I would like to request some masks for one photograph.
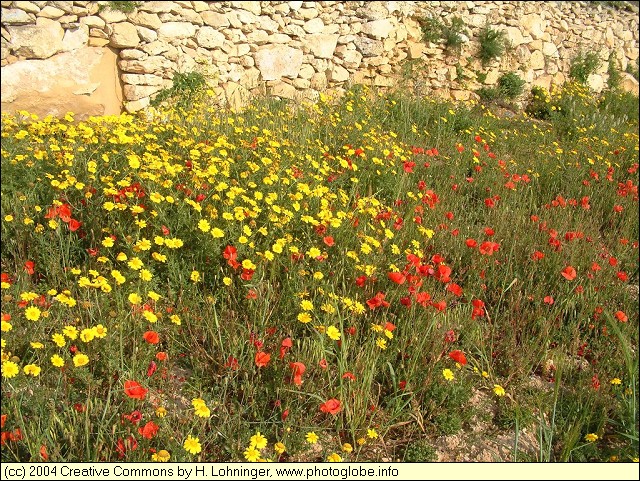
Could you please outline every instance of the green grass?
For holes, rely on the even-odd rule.
[[[637,303],[638,265],[638,109],[628,96],[611,92],[598,99],[580,85],[568,84],[539,100],[540,119],[523,113],[505,120],[481,104],[454,104],[398,93],[380,94],[358,85],[341,98],[303,105],[258,98],[240,113],[212,107],[202,89],[194,89],[191,104],[177,103],[150,116],[126,114],[77,122],[73,117],[40,119],[23,112],[2,119],[2,369],[3,461],[146,461],[169,457],[171,461],[236,461],[261,458],[276,461],[379,461],[384,458],[424,461],[437,459],[438,437],[468,433],[480,421],[487,443],[497,434],[513,434],[512,461],[626,461],[638,457],[638,312]],[[524,429],[538,434],[535,449],[523,448]]]

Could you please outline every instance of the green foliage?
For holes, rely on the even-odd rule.
[[[640,76],[638,64],[638,60],[636,60],[636,64],[635,67],[630,63],[628,63],[626,68],[625,71],[633,76],[636,80],[640,80]]]
[[[180,73],[178,72],[174,74],[172,87],[161,90],[151,102],[151,106],[157,106],[166,100],[173,99],[179,107],[187,107],[192,104],[196,97],[202,93],[207,85],[205,76],[201,73],[196,71],[186,73]]]
[[[508,41],[504,30],[495,30],[487,25],[479,32],[478,36],[479,48],[478,55],[481,60],[483,65],[488,65],[493,60],[503,55],[507,48]]]
[[[503,73],[499,78],[496,87],[482,87],[476,91],[482,100],[489,102],[502,99],[511,101],[515,100],[522,95],[524,88],[526,82],[522,79],[514,72]]]
[[[585,85],[590,75],[596,73],[602,63],[598,53],[593,51],[581,51],[572,59],[569,71],[569,77],[579,83]]]
[[[498,80],[498,88],[501,95],[508,100],[514,100],[521,96],[524,90],[525,80],[521,78],[514,72],[507,72],[500,76]]]
[[[608,67],[607,71],[608,75],[607,84],[609,90],[617,90],[620,86],[621,81],[622,77],[617,67],[617,61],[615,52],[611,52],[608,61]]]
[[[446,49],[459,52],[464,42],[463,34],[465,37],[467,33],[463,19],[459,17],[452,17],[450,25],[443,25],[442,34]]]
[[[114,0],[111,0],[113,1],[108,1],[106,6],[110,9],[115,11],[119,11],[125,13],[130,13],[134,11],[138,7],[143,3],[140,1]],[[102,4],[100,8],[104,8]]]
[[[525,109],[526,114],[533,118],[541,120],[548,120],[551,116],[550,94],[545,88],[535,85],[531,89],[531,90]]]
[[[459,17],[453,17],[448,25],[434,18],[424,18],[418,19],[422,32],[424,41],[435,43],[442,41],[445,45],[445,49],[452,51],[459,52],[464,42],[464,38],[467,34],[463,19]]]
[[[422,439],[410,443],[406,448],[404,455],[404,462],[419,462],[424,463],[437,461],[437,454],[435,448],[430,444],[428,440]]]
[[[422,33],[422,40],[425,42],[436,43],[440,41],[442,37],[443,24],[437,19],[428,17],[418,19]]]

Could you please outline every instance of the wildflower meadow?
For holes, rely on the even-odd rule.
[[[505,435],[509,444],[490,461],[638,461],[638,98],[611,90],[599,95],[571,82],[549,93],[540,89],[519,112],[498,116],[495,106],[471,102],[457,104],[354,86],[341,98],[322,97],[305,105],[260,98],[238,112],[210,106],[206,93],[191,104],[173,104],[143,113],[75,120],[74,115],[40,118],[25,112],[2,116],[1,180],[2,360],[2,461],[216,461],[439,461],[439,439],[460,434],[472,439],[474,426],[483,426],[481,444]]]

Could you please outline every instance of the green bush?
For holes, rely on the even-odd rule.
[[[442,34],[443,24],[438,20],[434,18],[427,18],[418,19],[421,29],[422,33],[422,40],[425,42],[438,43],[442,38]]]
[[[481,60],[483,65],[486,65],[493,60],[503,55],[507,47],[507,41],[505,31],[492,29],[488,26],[485,26],[478,35],[479,49],[478,55]]]
[[[404,462],[433,462],[437,460],[437,455],[435,449],[428,441],[423,439],[410,443],[406,448],[404,456]]]
[[[622,77],[616,66],[616,57],[615,52],[611,52],[608,61],[608,71],[607,69],[608,76],[607,85],[610,90],[615,90],[619,88],[621,83]]]
[[[545,88],[534,85],[531,89],[530,95],[527,103],[525,107],[525,112],[531,117],[541,120],[548,120],[551,116],[551,111],[550,94]]]
[[[582,85],[586,84],[589,76],[597,71],[601,65],[601,61],[598,53],[592,51],[588,52],[580,51],[572,60],[569,71],[569,77]]]
[[[502,97],[510,100],[514,100],[521,96],[524,90],[525,80],[520,78],[515,72],[509,72],[502,75],[498,80],[498,90]]]
[[[130,13],[134,11],[137,7],[141,5],[142,2],[138,1],[114,0],[107,2],[106,6],[110,9],[115,11],[119,11],[125,13]],[[100,10],[104,9],[104,5],[100,5]]]
[[[163,101],[174,98],[177,106],[188,107],[199,93],[200,94],[206,88],[206,80],[203,74],[199,72],[194,71],[187,73],[175,73],[173,79],[173,83],[172,87],[161,90],[151,102],[151,106],[159,106]]]
[[[448,50],[452,50],[459,51],[464,43],[463,35],[466,35],[465,27],[463,19],[459,17],[453,17],[449,26],[443,24],[442,31],[442,35],[445,45]]]

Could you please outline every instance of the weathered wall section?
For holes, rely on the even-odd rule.
[[[197,70],[207,74],[219,99],[236,107],[252,93],[267,93],[287,98],[312,97],[325,89],[339,91],[351,82],[391,87],[403,80],[421,93],[432,93],[463,100],[481,85],[494,85],[502,72],[515,71],[530,84],[548,85],[566,81],[571,60],[581,48],[599,52],[603,61],[601,70],[588,80],[596,92],[606,84],[609,53],[615,52],[620,70],[638,63],[638,13],[614,10],[581,2],[533,2],[499,1],[454,2],[442,1],[307,2],[297,1],[146,1],[129,14],[106,8],[107,2],[73,1],[2,1],[2,110],[14,110],[23,106],[60,110],[75,105],[71,110],[87,109],[92,113],[112,113],[122,107],[131,113],[147,106],[155,93],[172,84],[173,73]],[[469,33],[459,54],[450,54],[440,45],[423,42],[418,18],[436,17],[448,23],[454,15],[462,18]],[[477,33],[486,24],[505,31],[514,49],[486,67],[477,59]],[[47,102],[62,95],[66,103],[49,108]],[[117,53],[117,69],[104,66]]]

